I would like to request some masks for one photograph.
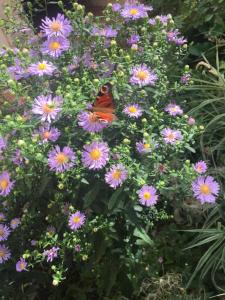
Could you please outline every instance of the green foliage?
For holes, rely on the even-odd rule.
[[[0,135],[7,143],[1,154],[0,166],[1,174],[6,170],[14,184],[9,194],[1,194],[0,209],[6,216],[4,222],[9,223],[13,217],[21,218],[21,225],[12,232],[6,243],[12,252],[12,258],[0,265],[3,276],[0,293],[3,299],[27,298],[54,299],[123,299],[137,299],[141,284],[145,278],[156,278],[172,272],[176,283],[175,288],[177,296],[186,295],[182,288],[183,282],[178,274],[182,273],[187,278],[190,273],[186,255],[182,255],[182,246],[186,239],[176,232],[177,228],[171,222],[178,219],[178,210],[185,212],[190,202],[200,206],[191,193],[191,183],[197,176],[188,157],[195,152],[195,139],[202,131],[201,126],[188,123],[189,115],[170,116],[164,109],[173,99],[186,110],[185,88],[180,79],[182,75],[189,74],[189,68],[183,64],[187,47],[168,41],[167,33],[176,29],[171,16],[166,26],[156,19],[156,26],[150,26],[146,17],[136,21],[126,22],[108,6],[103,17],[95,18],[90,14],[86,15],[82,6],[74,2],[72,11],[64,10],[62,2],[58,2],[72,25],[73,33],[69,36],[70,48],[58,58],[43,54],[42,45],[47,38],[40,35],[34,37],[31,30],[20,31],[21,27],[10,19],[5,19],[3,23],[8,31],[22,33],[15,41],[18,49],[4,49],[0,58],[0,84],[2,97]],[[63,172],[50,168],[50,152],[57,144],[53,141],[44,141],[39,127],[45,125],[32,109],[39,95],[56,95],[63,98],[59,117],[51,121],[62,132],[57,142],[60,147],[69,146],[76,155],[75,164]],[[107,125],[101,132],[90,132],[80,124],[78,116],[83,110],[90,114],[89,104],[94,102],[101,87],[111,82],[116,109],[117,120]],[[106,142],[109,146],[110,158],[100,170],[85,166],[84,147],[97,140]],[[157,74],[156,84],[135,84],[131,79],[133,66],[146,65]],[[124,165],[128,175],[127,180],[112,188],[104,177],[115,164]],[[57,70],[53,75],[38,76],[30,73],[30,65],[44,60],[54,64]],[[156,204],[142,205],[137,192],[145,185],[154,186],[158,197]],[[68,223],[70,217],[79,210],[86,215],[85,224],[77,230],[72,230]],[[165,142],[162,131],[168,127],[179,131],[183,138],[171,144]],[[141,118],[133,118],[126,115],[123,109],[130,103],[138,103],[143,110]],[[28,262],[28,272],[15,273],[15,265],[21,256]],[[58,246],[58,255],[51,261],[46,261],[45,251]],[[136,47],[131,47],[126,43],[131,34],[137,34],[141,37]],[[17,67],[18,61],[25,75],[18,79],[10,71],[10,67]],[[119,32],[111,39],[105,37],[106,24]],[[135,144],[142,140],[149,151],[141,154],[137,150]],[[21,155],[21,161],[15,165],[13,158],[17,149]],[[40,108],[51,112],[55,107],[50,103]],[[95,113],[95,122],[102,122]],[[1,182],[1,193],[6,183]],[[166,262],[159,263],[161,255]],[[100,29],[101,34],[93,34]],[[66,156],[65,165],[70,158]],[[146,198],[154,196],[147,193]],[[143,72],[139,77],[143,79]]]

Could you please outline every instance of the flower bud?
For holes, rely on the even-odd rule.
[[[112,46],[116,46],[117,44],[116,40],[111,40],[110,45]]]
[[[123,141],[124,144],[130,144],[131,141],[129,139],[125,138]]]

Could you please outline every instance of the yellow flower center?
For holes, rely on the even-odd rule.
[[[25,269],[25,265],[24,262],[21,262],[20,265],[20,269],[23,270]]]
[[[94,160],[98,160],[101,156],[101,151],[98,149],[93,149],[90,153],[91,158]]]
[[[43,134],[43,138],[45,139],[49,139],[51,134],[49,131],[45,131]]]
[[[4,257],[5,253],[3,250],[0,250],[0,257]]]
[[[60,47],[61,46],[60,43],[55,41],[56,42],[52,42],[49,44],[49,48],[54,51],[54,50],[58,50]]]
[[[178,108],[175,106],[171,108],[172,113],[173,112],[177,112]]]
[[[151,196],[150,192],[144,192],[143,196],[145,200],[149,200],[151,197]]]
[[[1,228],[0,232],[0,236],[3,236],[4,234],[4,232]]]
[[[149,74],[145,71],[141,70],[137,72],[137,76],[141,81],[142,79],[142,81],[147,79],[148,75]]]
[[[136,107],[132,106],[130,106],[129,109],[130,113],[136,113],[137,109]]]
[[[44,104],[42,108],[44,113],[49,114],[54,110],[54,105],[50,104],[52,105],[50,105],[46,103],[47,104]]]
[[[202,184],[200,187],[200,190],[203,195],[208,195],[212,192],[211,191],[210,187],[206,184]]]
[[[11,223],[12,225],[16,225],[17,223],[17,221],[16,220],[12,220]]]
[[[53,30],[51,31],[57,32],[61,30],[62,28],[62,26],[59,22],[55,21],[56,22],[52,22],[50,26],[50,28]]]
[[[134,8],[133,8],[130,10],[130,14],[133,15],[137,15],[138,14],[138,10]]]
[[[175,137],[174,132],[173,134],[172,132],[168,134],[167,138],[170,140],[174,140]]]
[[[56,158],[56,162],[60,165],[64,164],[64,163],[68,162],[68,157],[63,153],[61,152],[57,154],[55,160]]]
[[[43,71],[44,70],[48,69],[47,68],[47,67],[46,63],[39,63],[38,65],[38,69]]]
[[[8,187],[9,183],[7,179],[2,179],[0,182],[0,186],[1,190],[4,190]]]
[[[120,179],[121,175],[121,170],[117,169],[117,171],[116,169],[112,175],[113,179],[118,180]]]
[[[150,148],[150,144],[148,143],[146,143],[143,145],[145,149],[146,149]]]
[[[74,217],[73,219],[73,223],[77,224],[78,223],[79,223],[81,218],[77,216],[78,217]]]

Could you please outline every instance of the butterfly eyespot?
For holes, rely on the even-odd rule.
[[[109,89],[108,86],[104,85],[104,87],[103,85],[100,91],[102,91],[100,92],[104,94],[108,92]]]

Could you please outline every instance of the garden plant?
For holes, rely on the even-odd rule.
[[[12,20],[10,8],[6,8],[7,18],[0,22],[6,31],[17,33],[15,49],[1,49],[0,58],[1,119],[0,124],[0,262],[1,281],[0,294],[3,299],[141,299],[151,292],[146,287],[146,277],[150,280],[148,286],[159,299],[176,299],[184,299],[186,293],[183,287],[185,279],[176,272],[176,268],[167,269],[168,253],[161,246],[165,241],[160,241],[160,232],[168,231],[167,237],[177,235],[171,224],[177,217],[177,209],[191,204],[201,210],[214,206],[221,188],[210,172],[205,161],[194,161],[195,143],[205,128],[187,112],[186,90],[188,85],[192,85],[191,70],[184,63],[187,53],[187,41],[178,30],[171,15],[155,16],[153,7],[133,1],[124,4],[114,3],[107,6],[102,17],[94,17],[91,13],[85,14],[84,7],[73,1],[73,10],[64,9],[62,0],[57,2],[63,13],[51,18],[45,17],[36,33],[27,20],[19,22]],[[181,261],[179,267],[181,272],[190,272],[187,262]],[[153,289],[162,274],[161,289]]]

